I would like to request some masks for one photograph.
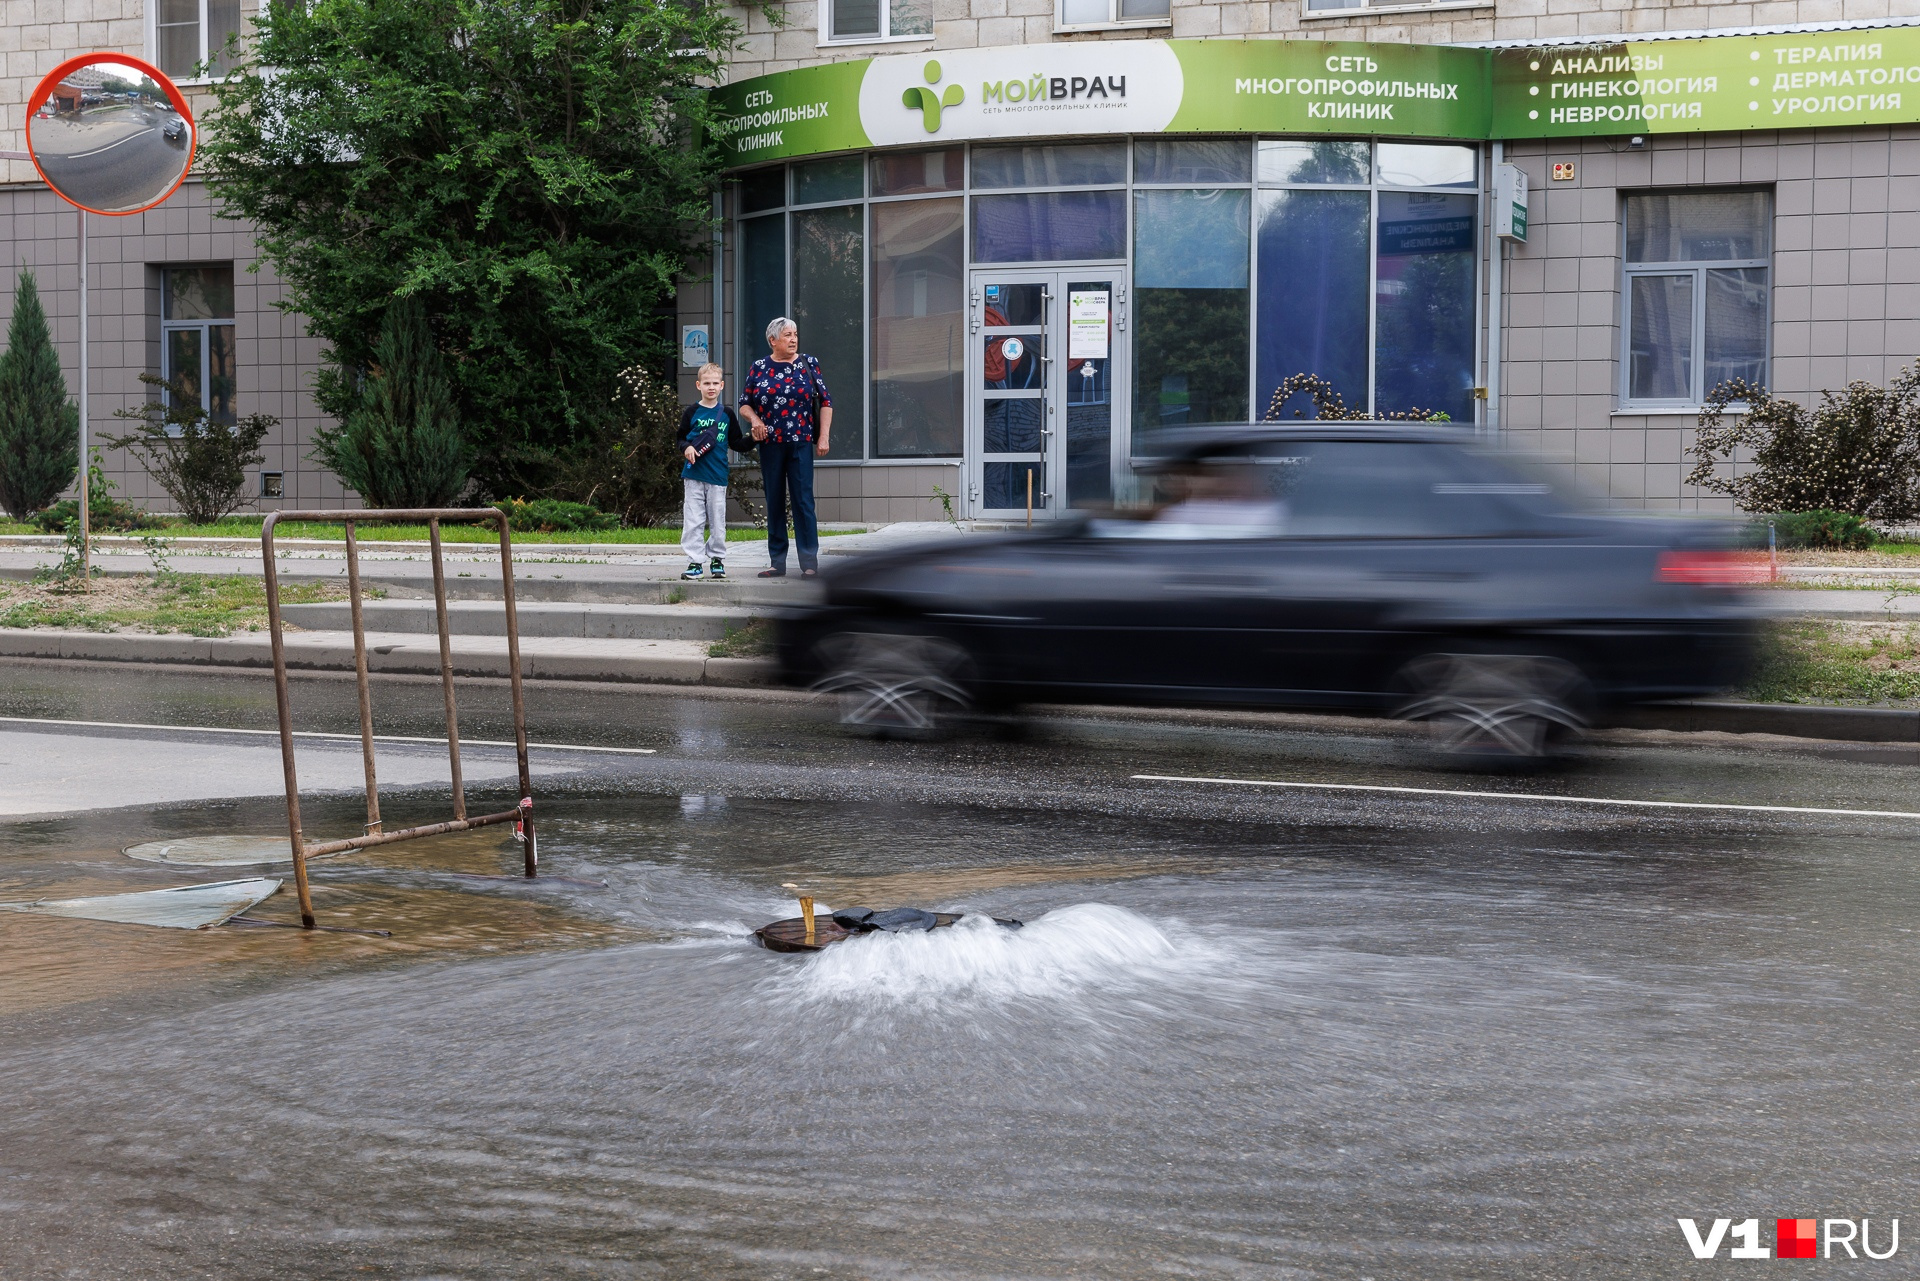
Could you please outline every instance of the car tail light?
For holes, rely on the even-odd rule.
[[[1776,574],[1766,553],[1716,550],[1662,551],[1657,562],[1656,579],[1661,582],[1724,586],[1766,583],[1774,581]]]

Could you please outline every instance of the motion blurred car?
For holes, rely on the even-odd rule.
[[[1511,757],[1545,756],[1612,707],[1712,693],[1744,678],[1755,638],[1756,611],[1741,587],[1768,578],[1766,562],[1738,549],[1729,523],[1608,511],[1528,462],[1476,444],[1457,429],[1325,425],[1194,430],[1173,435],[1146,469],[1156,500],[1141,511],[1074,520],[1029,533],[975,536],[860,557],[822,576],[822,602],[782,618],[777,651],[785,679],[838,697],[843,722],[883,731],[926,732],[954,714],[1007,711],[1029,701],[1239,706],[1382,713],[1428,724],[1439,749]]]
[[[163,123],[161,131],[163,139],[171,143],[181,143],[187,136],[187,127],[183,118],[176,114],[171,116]]]

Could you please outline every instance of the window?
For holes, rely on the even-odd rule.
[[[234,423],[237,376],[235,356],[234,273],[231,265],[166,268],[163,273],[162,302],[162,379],[167,383],[166,400],[170,405],[197,407],[218,423]]]
[[[1059,0],[1056,21],[1056,29],[1069,29],[1116,26],[1170,26],[1170,0]]]
[[[1312,375],[1329,384],[1350,410],[1443,413],[1456,424],[1475,420],[1474,371],[1477,149],[1458,145],[1318,140],[1262,140],[1258,145],[1255,220],[1255,418],[1265,415],[1276,388],[1295,375]],[[1286,417],[1313,415],[1312,401],[1296,391],[1282,408]]]
[[[825,16],[821,42],[860,42],[931,37],[933,33],[933,21],[928,0],[830,0],[822,7]]]
[[[1698,406],[1721,382],[1738,377],[1762,386],[1768,383],[1770,201],[1766,191],[1631,194],[1624,207],[1625,313],[1622,402],[1624,406]]]
[[[157,66],[175,80],[196,78],[198,64],[212,60],[211,75],[223,74],[218,58],[229,37],[241,32],[241,0],[153,0],[154,48]]]
[[[829,461],[858,461],[864,453],[865,179],[865,162],[855,155],[761,170],[743,175],[739,188],[739,376],[753,361],[769,354],[764,327],[775,316],[788,315],[796,321],[804,351],[818,359],[834,399]]]

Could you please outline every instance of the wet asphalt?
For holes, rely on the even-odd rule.
[[[548,684],[529,688],[534,741],[655,750],[654,755],[535,752],[546,867],[592,885],[476,880],[517,866],[517,847],[497,828],[315,866],[322,920],[393,931],[390,939],[231,927],[197,934],[27,916],[0,918],[1,1277],[1666,1277],[1729,1266],[1696,1263],[1675,1221],[1781,1217],[1872,1218],[1876,1237],[1914,1210],[1916,817],[1633,808],[1568,802],[1138,780],[1140,774],[1920,813],[1914,751],[1706,736],[1618,735],[1543,773],[1495,775],[1434,765],[1388,726],[1088,711],[971,727],[945,742],[878,742],[845,735],[818,706],[793,697]],[[79,811],[0,820],[0,900],[153,887],[256,871],[154,867],[118,851],[155,838],[276,831],[285,809],[244,770],[172,802],[117,807],[98,742],[145,743],[192,778],[197,751],[276,754],[271,737],[74,726],[71,722],[271,729],[271,685],[257,676],[42,663],[0,668],[0,731],[69,770]],[[1019,918],[1028,926],[858,941],[807,959],[752,948],[747,931],[791,910],[790,880],[832,906],[905,904]],[[380,681],[380,732],[431,736],[440,710],[436,682]],[[352,731],[352,684],[319,676],[294,682],[302,728]],[[509,738],[503,685],[462,683],[463,735]],[[356,831],[360,800],[345,790],[306,797],[310,837]],[[445,797],[429,785],[388,793],[389,822],[443,818]],[[1867,1271],[1907,1276],[1904,1250]],[[472,803],[512,799],[484,778]],[[285,892],[257,915],[289,919]]]

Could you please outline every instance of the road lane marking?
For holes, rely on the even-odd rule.
[[[151,126],[147,128],[92,151],[81,153],[71,153],[57,158],[61,160],[69,160],[93,157],[104,153],[150,133],[158,132],[155,127]]]
[[[278,729],[264,729],[83,721],[0,716],[0,724],[25,724],[66,727],[127,729],[198,733],[278,736]],[[620,754],[657,754],[657,749],[529,742],[529,750],[544,750]],[[442,738],[387,735],[373,735],[374,742],[427,744],[444,747],[446,740]],[[359,742],[361,735],[314,731],[293,731],[293,737]],[[514,741],[462,739],[461,746],[517,747]]]
[[[1335,791],[1356,791],[1398,794],[1526,801],[1604,806],[1826,815],[1833,816],[1920,818],[1920,812],[1867,810],[1725,803],[1643,800],[1395,786],[1136,774],[1131,776],[1133,780]]]

